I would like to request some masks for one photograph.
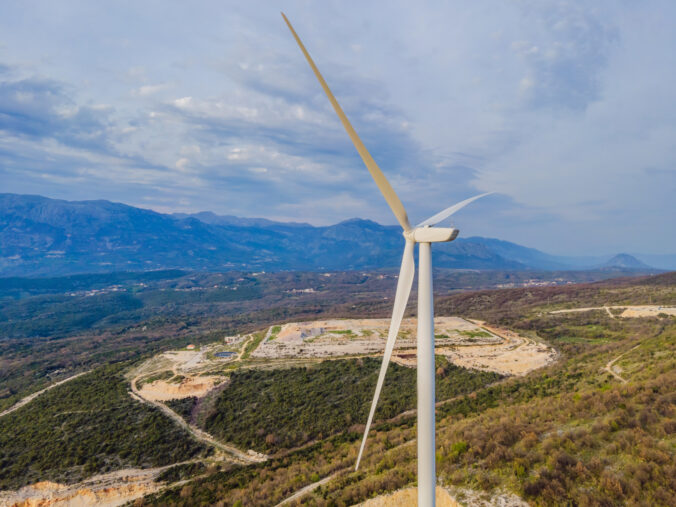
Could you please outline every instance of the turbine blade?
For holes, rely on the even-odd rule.
[[[416,227],[433,226],[447,218],[456,212],[472,202],[476,200],[485,196],[493,194],[495,192],[488,192],[470,198],[453,205],[447,208],[424,221],[417,225]]]
[[[385,376],[394,347],[395,342],[409,297],[413,281],[415,268],[414,257],[414,242],[407,239],[403,255],[393,309],[392,317],[382,363],[375,391],[358,457],[356,464],[355,470],[358,470],[360,462],[365,446],[369,430],[372,422]]]
[[[311,57],[286,16],[282,13],[284,19],[324,91],[353,143],[366,166],[401,226],[406,231],[411,229],[407,214],[403,205],[383,173],[370,154],[355,131],[341,107],[335,98]]]

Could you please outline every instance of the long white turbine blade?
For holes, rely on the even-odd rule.
[[[282,12],[282,15],[292,34],[304,55],[348,134],[362,159],[400,224],[405,231],[409,231],[411,228],[405,209],[399,198],[382,172],[362,142],[326,83],[311,57],[286,16]]]
[[[386,373],[404,313],[409,297],[413,281],[415,269],[414,256],[414,242],[407,239],[404,251],[397,286],[393,309],[392,317],[382,363],[375,391],[358,457],[356,464],[355,470],[358,470],[370,428],[381,391]]]
[[[476,200],[486,196],[495,193],[493,192],[488,192],[470,198],[453,205],[447,208],[424,221],[417,225],[416,227],[433,226],[447,218],[467,205]]]

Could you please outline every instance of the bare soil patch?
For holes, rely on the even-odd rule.
[[[225,377],[217,376],[192,376],[185,377],[178,382],[172,382],[172,379],[168,380],[157,380],[153,382],[145,384],[139,389],[139,393],[142,398],[155,401],[165,401],[173,399],[180,399],[193,396],[198,397],[203,397],[216,385],[224,381]]]
[[[417,488],[406,488],[392,493],[376,497],[359,504],[359,507],[407,507],[417,505]],[[436,503],[437,507],[462,507],[444,488],[437,486],[435,491]]]
[[[657,317],[661,314],[672,316],[676,316],[676,307],[671,306],[649,305],[614,305],[616,306],[588,307],[557,310],[549,312],[552,314],[567,313],[584,312],[596,310],[607,310],[610,314],[610,309],[619,309],[623,310],[619,316],[623,318]]]

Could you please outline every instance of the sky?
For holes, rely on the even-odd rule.
[[[522,0],[430,2],[235,1],[6,1],[0,3],[0,191],[72,200],[106,199],[163,212],[207,212],[324,225],[359,216],[385,224],[396,223],[280,16],[280,9],[287,14],[354,126],[405,205],[413,224],[454,203],[481,192],[497,192],[461,210],[452,220],[464,236],[496,237],[562,255],[599,255],[621,252],[676,254],[676,1],[580,1]]]

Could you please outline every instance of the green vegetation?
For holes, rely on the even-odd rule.
[[[671,318],[611,319],[606,312],[550,315],[545,311],[555,305],[599,306],[607,299],[633,305],[658,300],[668,305],[676,302],[674,274],[638,282],[617,281],[607,285],[508,290],[459,295],[440,301],[440,305],[465,309],[469,315],[512,328],[524,334],[544,337],[561,352],[557,363],[523,377],[510,378],[454,399],[438,407],[437,464],[440,481],[447,485],[482,491],[507,490],[515,493],[534,505],[649,505],[670,506],[676,504],[676,442],[676,322]],[[415,484],[416,464],[414,415],[375,424],[359,472],[353,472],[362,427],[357,425],[317,443],[255,467],[235,468],[193,481],[190,486],[166,491],[146,501],[157,505],[274,504],[313,481],[311,476],[324,477],[338,471],[338,476],[301,499],[307,505],[353,505],[371,497]],[[627,385],[602,370],[606,363],[624,353],[617,362]],[[295,409],[296,396],[289,394],[287,405]],[[315,385],[309,377],[300,386]],[[389,371],[386,386],[394,384]],[[289,391],[297,389],[291,378]]]
[[[172,304],[195,304],[218,303],[247,300],[252,300],[261,297],[261,293],[259,289],[255,287],[243,287],[238,289],[230,288],[217,288],[209,290],[203,290],[199,289],[190,291],[181,291],[169,289],[146,291],[140,295],[143,303],[149,306],[164,306]]]
[[[222,505],[236,506],[249,505],[274,505],[310,483],[315,482],[317,477],[325,477],[338,471],[354,466],[355,455],[349,450],[359,438],[360,434],[346,432],[318,443],[308,446],[282,458],[274,459],[262,464],[246,466],[233,466],[205,478],[199,478],[183,486],[167,490],[143,498],[138,504],[162,506],[171,505],[199,505],[203,506]]]
[[[563,307],[676,303],[676,274],[639,279],[610,281],[588,285],[484,291],[437,298],[437,315],[454,314],[478,318],[551,343],[560,351],[558,363],[519,378],[500,379],[497,375],[464,371],[437,357],[437,398],[448,400],[438,407],[437,463],[440,480],[447,485],[483,491],[506,489],[537,505],[676,505],[676,408],[676,322],[674,318],[611,319],[606,311],[550,315],[548,311]],[[193,480],[139,502],[160,505],[273,505],[319,478],[338,473],[334,479],[305,496],[302,502],[313,505],[351,505],[376,495],[416,483],[415,415],[394,416],[415,405],[415,370],[391,366],[360,472],[353,468],[379,365],[378,359],[326,361],[309,368],[233,371],[228,387],[199,400],[192,398],[167,402],[177,412],[225,440],[275,455],[265,463],[243,467],[202,463],[176,465],[163,473],[166,481]],[[252,277],[240,274],[194,274],[152,282],[148,288],[128,287],[111,295],[128,297],[146,306],[116,312],[116,299],[70,296],[72,315],[53,294],[29,297],[1,306],[5,329],[32,318],[29,308],[36,308],[36,330],[41,319],[49,326],[47,310],[57,303],[55,317],[77,320],[79,298],[111,306],[113,313],[97,320],[87,314],[94,308],[85,304],[77,331],[43,337],[22,335],[0,339],[0,408],[14,402],[20,394],[98,364],[149,355],[165,349],[223,339],[223,334],[248,333],[279,322],[319,318],[383,316],[391,309],[381,292],[393,290],[392,278],[371,283],[369,275],[340,273],[326,279],[316,274],[280,273]],[[107,366],[49,391],[21,409],[0,419],[0,488],[14,488],[40,479],[67,482],[121,467],[168,465],[209,453],[160,412],[129,397],[122,374],[129,365]],[[261,297],[231,301],[224,296],[234,286],[250,288]],[[284,285],[317,287],[318,293],[284,298]],[[459,285],[455,274],[439,278],[438,291],[449,293]],[[608,362],[624,353],[615,364],[626,384],[602,370]],[[262,339],[262,334],[247,342],[247,358]],[[489,275],[484,273],[476,279],[488,283]],[[204,294],[223,289],[212,297]]]
[[[278,334],[281,330],[282,326],[280,325],[276,325],[272,327],[270,333],[269,340],[273,340],[276,339]]]
[[[484,338],[488,337],[488,338],[493,336],[489,333],[483,330],[460,330],[459,334],[473,338],[483,337]]]
[[[121,374],[129,364],[122,364],[103,367],[48,391],[27,405],[0,419],[0,489],[16,488],[34,482],[45,480],[61,482],[74,482],[95,474],[132,466],[137,467],[161,466],[208,454],[208,450],[190,437],[187,433],[157,410],[133,400],[128,393],[128,384]]]
[[[137,381],[137,387],[140,388],[145,384],[149,384],[155,381],[160,380],[168,380],[174,378],[174,372],[166,370],[148,376],[141,379]]]
[[[452,444],[441,448],[440,473],[454,484],[490,489],[497,486],[506,486],[529,500],[542,505],[564,502],[575,505],[599,505],[640,504],[673,505],[676,496],[673,481],[676,471],[674,455],[675,415],[673,394],[676,390],[676,326],[664,327],[644,322],[623,322],[630,334],[638,337],[604,345],[589,343],[564,344],[567,359],[541,373],[486,389],[473,399],[466,399],[444,406],[439,415],[443,429],[438,438]],[[626,351],[622,365],[631,382],[625,385],[599,369],[604,363]],[[467,442],[468,452],[459,457],[453,451],[452,442]],[[631,350],[639,342],[639,349]]]
[[[166,470],[159,475],[157,480],[161,481],[165,481],[170,483],[185,480],[203,474],[207,471],[207,467],[204,463],[198,462],[192,463],[180,464],[172,467]]]
[[[168,400],[165,404],[175,412],[177,413],[186,420],[190,422],[193,410],[199,400],[195,397],[187,397],[187,398]]]
[[[179,278],[186,275],[186,271],[176,270],[156,270],[145,272],[122,272],[75,275],[51,278],[30,278],[16,277],[0,278],[0,298],[14,298],[18,299],[36,295],[104,289],[113,286],[136,286],[141,284]]]
[[[253,334],[251,339],[247,341],[244,347],[244,350],[240,359],[244,360],[248,359],[253,351],[258,347],[265,336],[265,332],[259,332]]]
[[[9,300],[0,301],[0,335],[3,339],[10,338],[57,336],[61,337],[67,334],[94,328],[129,322],[132,318],[133,311],[140,309],[143,305],[142,301],[130,294],[122,292],[116,292],[89,296],[74,296],[52,295],[38,296],[17,301]]]
[[[217,398],[211,413],[202,414],[206,431],[221,439],[248,448],[269,452],[295,447],[315,439],[322,439],[341,431],[354,424],[363,424],[366,419],[381,362],[373,357],[357,360],[325,361],[313,367],[269,370],[245,370],[232,373],[230,384]],[[376,419],[389,419],[415,406],[416,370],[391,364],[376,414]],[[441,400],[472,391],[500,378],[498,374],[472,371],[457,367],[439,357],[438,362],[437,397]]]

